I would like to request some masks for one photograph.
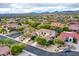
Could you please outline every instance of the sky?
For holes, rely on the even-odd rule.
[[[79,0],[0,0],[0,3],[78,3],[79,1]]]
[[[79,3],[0,3],[0,14],[11,13],[30,13],[34,12],[39,13],[45,12],[49,12],[52,13],[50,12],[61,11],[74,11],[79,10]]]

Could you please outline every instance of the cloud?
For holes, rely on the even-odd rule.
[[[34,3],[36,4],[32,3],[6,3],[8,4],[4,3],[0,3],[0,13],[25,13],[38,12],[36,13],[45,12],[50,12],[59,11],[63,11],[74,10],[72,11],[76,10],[79,10],[79,4],[77,3]]]

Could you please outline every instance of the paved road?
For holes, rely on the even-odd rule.
[[[1,36],[0,34],[0,39],[2,39],[7,38],[5,36]]]
[[[79,52],[71,51],[64,51],[66,52],[62,51],[64,52],[54,53],[45,51],[32,46],[28,45],[27,45],[25,49],[23,49],[29,52],[37,55],[38,56],[79,56]],[[0,38],[7,38],[7,37],[0,35]],[[13,36],[12,35],[12,37],[13,37]]]
[[[57,53],[48,52],[37,48],[29,45],[27,45],[25,49],[25,50],[35,54],[39,56],[79,56],[79,52],[71,51],[65,51]]]
[[[22,35],[22,33],[20,32],[16,33],[5,35],[12,38],[16,38]]]

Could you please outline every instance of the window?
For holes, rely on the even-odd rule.
[[[45,32],[44,35],[46,34]]]
[[[66,38],[65,42],[68,42],[68,38]]]
[[[68,39],[66,39],[65,42],[68,42]]]
[[[43,32],[40,33],[43,34]]]
[[[69,39],[70,43],[72,40],[73,39]]]

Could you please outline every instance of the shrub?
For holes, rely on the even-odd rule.
[[[34,40],[35,40],[36,36],[32,36],[31,39]]]
[[[16,42],[11,39],[7,38],[3,39],[0,39],[0,44],[4,45],[9,46],[15,43]]]
[[[31,35],[31,33],[29,32],[24,32],[24,37],[30,37]]]
[[[53,44],[56,45],[63,45],[65,43],[58,38],[56,38],[53,40]]]
[[[36,36],[35,40],[38,44],[43,45],[47,45],[47,43],[46,39],[43,38],[39,36]]]
[[[1,29],[0,27],[0,33],[4,32],[3,31],[2,27]]]
[[[73,38],[73,43],[77,43],[77,39],[75,38]]]
[[[20,53],[20,51],[21,53],[24,47],[24,44],[13,44],[15,45],[11,45],[11,51],[13,55],[16,55]]]
[[[64,27],[63,30],[64,31],[69,31],[69,28],[68,27]]]
[[[19,26],[21,27],[17,28],[18,31],[23,32],[24,28],[25,27]]]
[[[51,41],[47,42],[50,44],[54,44],[52,39]]]
[[[63,32],[63,29],[57,28],[54,30],[59,33]]]

